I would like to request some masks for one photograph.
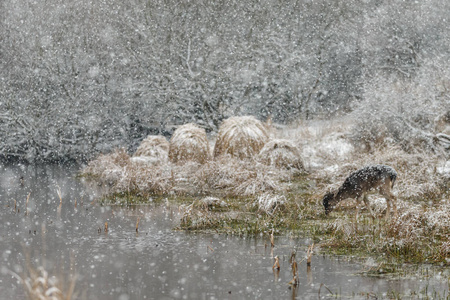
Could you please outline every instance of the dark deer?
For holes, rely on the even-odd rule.
[[[357,217],[361,206],[360,200],[362,198],[371,215],[374,216],[367,197],[367,193],[371,190],[378,189],[379,193],[386,198],[387,204],[386,216],[388,219],[390,215],[391,201],[394,209],[394,214],[397,215],[397,210],[395,202],[396,198],[391,191],[397,177],[397,172],[391,167],[383,165],[374,165],[365,167],[350,174],[338,190],[326,194],[323,199],[323,204],[325,209],[325,213],[328,215],[340,201],[349,198],[354,198],[358,201],[356,216]]]

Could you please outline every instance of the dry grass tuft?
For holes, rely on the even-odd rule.
[[[111,192],[116,193],[128,193],[130,192],[142,194],[156,194],[158,195],[167,193],[172,189],[173,181],[171,169],[166,166],[156,166],[149,168],[144,165],[131,164],[122,169],[122,176],[111,189]]]
[[[219,129],[214,150],[214,157],[217,158],[227,154],[240,159],[245,159],[255,157],[260,151],[268,140],[269,138],[269,134],[266,127],[263,123],[252,116],[245,116],[241,117],[232,117],[223,121]]]
[[[84,174],[88,174],[97,177],[100,183],[105,184],[113,185],[117,182],[123,177],[123,173],[124,169],[130,162],[130,158],[125,149],[121,148],[109,154],[102,154],[96,159],[92,161],[86,166],[82,172]]]
[[[283,190],[283,186],[280,181],[290,178],[290,174],[288,172],[258,163],[247,161],[242,161],[238,159],[230,157],[223,157],[218,160],[209,162],[197,171],[194,176],[194,180],[199,192],[205,193],[209,193],[213,191],[221,191],[227,195],[236,196],[245,196],[258,194],[271,191],[279,191]]]
[[[144,193],[159,194],[168,193],[172,186],[172,175],[170,165],[154,166],[143,164],[138,164],[132,161],[124,149],[119,149],[112,153],[107,155],[101,155],[96,159],[90,162],[81,172],[81,174],[93,178],[96,184],[107,187],[106,194],[135,192]]]
[[[257,204],[259,212],[264,212],[270,215],[274,215],[272,214],[278,209],[276,208],[282,207],[285,203],[287,201],[285,196],[283,195],[275,195],[268,193],[261,195],[257,197],[256,202],[256,206]]]
[[[172,192],[181,195],[216,194],[234,196],[244,196],[255,195],[266,192],[281,192],[287,187],[283,182],[287,182],[292,176],[292,172],[255,162],[245,161],[229,157],[224,157],[216,161],[211,160],[204,164],[192,161],[187,161],[183,164],[171,164],[153,165],[132,163],[128,158],[128,164],[119,165],[113,162],[117,152],[109,156],[101,155],[98,159],[93,161],[83,170],[82,174],[93,176],[96,182],[107,187],[109,194],[120,193],[159,194],[167,194]]]
[[[169,159],[172,163],[184,163],[187,161],[193,161],[202,164],[207,162],[210,158],[209,143],[207,139],[205,130],[191,123],[180,126],[175,131],[170,140]]]
[[[299,148],[292,142],[288,140],[282,139],[274,139],[266,143],[259,153],[258,160],[263,163],[267,165],[272,165],[278,168],[294,169],[300,171],[304,171],[304,166],[303,161],[301,157]]]
[[[138,148],[133,156],[132,160],[136,162],[143,162],[153,164],[160,164],[168,162],[168,154],[170,145],[166,138],[162,136],[158,136],[150,135],[142,141]]]
[[[36,270],[29,266],[27,268],[28,272],[21,277],[14,272],[10,272],[13,276],[19,280],[23,285],[27,294],[28,299],[33,300],[69,300],[74,298],[74,293],[76,281],[76,277],[72,276],[69,281],[67,287],[61,279],[55,276],[49,276],[49,273],[42,267],[40,267]]]

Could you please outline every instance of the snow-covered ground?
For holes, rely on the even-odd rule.
[[[350,130],[351,122],[345,119],[343,120],[338,119],[333,121],[325,120],[317,120],[302,124],[296,127],[285,128],[278,134],[285,138],[293,140],[300,148],[304,159],[306,168],[310,170],[315,170],[324,168],[330,171],[337,171],[338,167],[338,162],[350,156],[355,149],[351,142],[347,139],[347,135]],[[330,157],[335,163],[329,164]]]
[[[437,167],[437,172],[442,175],[446,177],[450,178],[450,160],[448,160],[440,166]]]

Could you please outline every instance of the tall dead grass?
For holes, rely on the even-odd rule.
[[[134,164],[120,149],[110,155],[101,155],[98,159],[91,162],[86,168],[82,170],[82,174],[92,176],[96,182],[108,186],[108,193],[122,193],[155,194],[167,194],[172,192],[185,195],[212,194],[217,194],[235,196],[242,196],[255,195],[266,192],[279,192],[287,188],[286,183],[292,176],[292,172],[285,169],[280,169],[257,162],[243,161],[236,158],[225,157],[202,164],[192,161],[188,161],[183,164],[174,164],[170,163],[159,165]],[[114,163],[119,153],[122,158],[127,159],[118,164]],[[111,174],[110,167],[117,176],[104,178],[105,174]]]
[[[300,152],[299,148],[292,142],[288,140],[282,139],[274,139],[266,143],[259,153],[258,160],[263,163],[267,165],[273,165],[279,168],[294,169],[299,171],[303,171],[305,170],[302,158]]]
[[[134,154],[132,160],[136,162],[143,162],[153,164],[160,164],[168,162],[168,154],[170,145],[166,138],[162,136],[157,136],[151,135],[146,137],[141,143]]]
[[[309,179],[315,180],[317,184],[312,193],[320,195],[339,186],[348,175],[355,170],[367,165],[376,164],[390,165],[396,169],[399,175],[394,188],[394,192],[398,198],[418,201],[443,198],[449,187],[448,178],[443,175],[439,167],[442,163],[442,157],[424,152],[406,152],[400,146],[374,147],[371,152],[365,152],[352,146],[351,141],[346,134],[351,126],[351,120],[347,119],[342,121],[334,121],[333,126],[326,122],[305,123],[296,129],[290,129],[273,133],[277,136],[284,136],[283,140],[275,139],[266,143],[255,160],[242,160],[237,156],[218,156],[214,161],[206,160],[208,149],[208,142],[203,130],[191,124],[179,128],[178,137],[174,134],[173,140],[181,144],[177,153],[171,145],[175,163],[168,162],[156,165],[133,163],[128,154],[121,148],[108,155],[101,155],[83,170],[83,174],[95,175],[96,181],[110,187],[110,192],[130,192],[164,194],[174,192],[178,194],[221,194],[237,196],[250,195],[271,192],[281,192],[288,190],[287,186],[295,173],[288,168],[302,168],[302,159],[308,167]],[[193,158],[182,163],[177,162],[192,155]],[[300,150],[294,145],[302,145]],[[195,131],[191,138],[191,129]],[[183,144],[187,139],[192,141]]]
[[[245,159],[254,157],[258,154],[269,138],[269,134],[267,128],[263,123],[252,116],[244,116],[240,117],[232,117],[224,120],[219,129],[214,149],[214,159],[224,155],[229,155],[241,159]]]
[[[255,195],[261,193],[272,191],[281,191],[286,187],[282,185],[282,181],[287,180],[291,175],[284,170],[277,169],[266,165],[230,157],[222,157],[217,160],[209,162],[197,171],[194,176],[196,185],[199,191],[205,193],[209,193],[215,191],[219,191],[228,195],[241,196]]]
[[[76,277],[72,276],[66,283],[66,280],[56,276],[52,276],[42,267],[35,269],[30,266],[27,266],[27,271],[22,277],[13,272],[9,272],[21,282],[27,294],[27,298],[30,300],[68,300],[75,299],[75,291]]]
[[[109,187],[108,193],[166,194],[173,192],[180,194],[203,194],[208,193],[241,196],[254,195],[266,192],[277,192],[286,189],[286,184],[296,172],[292,172],[293,169],[303,170],[303,165],[298,148],[292,143],[286,140],[276,140],[270,143],[260,156],[256,156],[267,141],[268,135],[265,125],[253,117],[235,117],[225,121],[215,149],[217,155],[214,161],[210,160],[209,144],[204,130],[193,124],[188,124],[181,126],[177,129],[168,144],[164,137],[150,136],[144,140],[131,159],[124,149],[119,149],[110,154],[100,156],[91,162],[82,170],[82,174],[94,177],[96,182]],[[140,163],[140,158],[148,156],[157,159],[164,156],[167,149],[167,143],[169,161],[163,161],[159,163]],[[256,160],[241,160],[245,157],[254,157]],[[223,151],[229,155],[218,155]]]
[[[450,231],[450,203],[444,201],[434,206],[414,205],[405,201],[399,201],[400,208],[398,217],[392,219],[385,223],[381,220],[379,225],[358,225],[345,219],[339,218],[327,225],[333,234],[334,237],[324,243],[325,246],[362,248],[369,252],[376,253],[383,253],[397,257],[401,256],[413,261],[431,261],[449,264],[450,249],[448,239],[448,234]]]
[[[210,149],[205,130],[191,123],[180,126],[176,129],[170,140],[169,159],[172,163],[184,163],[187,161],[194,161],[202,164],[207,162],[210,158]]]
[[[94,176],[100,184],[113,185],[124,177],[124,170],[130,163],[130,158],[128,154],[125,149],[120,148],[109,154],[101,154],[95,159],[89,162],[87,166],[82,170],[82,174]]]
[[[165,165],[151,166],[144,164],[137,164],[131,160],[129,156],[124,149],[118,149],[110,154],[102,154],[96,159],[91,161],[80,173],[89,178],[93,178],[94,182],[107,188],[106,193],[116,193],[135,192],[161,194],[168,192],[171,187],[171,170]]]

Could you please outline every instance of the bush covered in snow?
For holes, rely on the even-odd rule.
[[[407,152],[422,151],[433,153],[441,153],[447,151],[450,146],[450,137],[447,132],[450,120],[445,117],[450,111],[450,100],[448,91],[450,87],[450,74],[437,70],[435,71],[445,77],[434,77],[424,71],[412,79],[379,79],[371,84],[367,84],[364,95],[365,100],[358,103],[356,108],[351,114],[355,121],[351,134],[352,140],[356,145],[362,146],[369,151],[376,147],[384,145],[397,145]]]

